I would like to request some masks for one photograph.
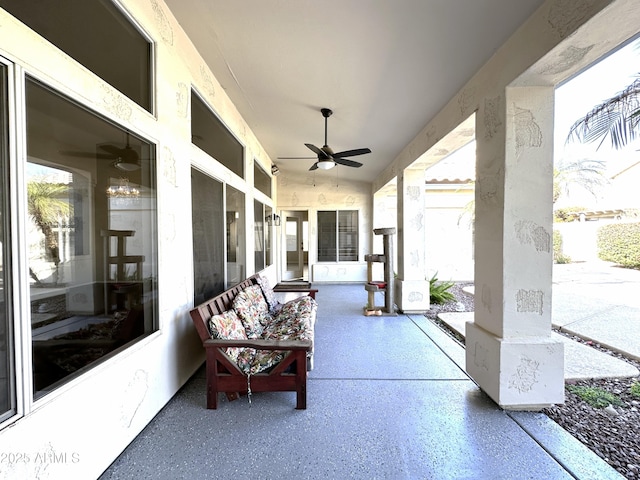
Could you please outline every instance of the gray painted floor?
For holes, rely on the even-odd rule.
[[[103,475],[101,480],[150,478],[159,479],[249,478],[254,479],[590,479],[621,478],[617,473],[542,413],[506,412],[497,407],[463,371],[464,350],[422,315],[366,317],[361,313],[367,297],[362,285],[318,285],[318,321],[316,325],[315,367],[309,377],[307,410],[296,411],[294,393],[256,393],[250,405],[245,398],[229,403],[222,395],[218,410],[205,409],[205,382],[202,368],[193,377]]]

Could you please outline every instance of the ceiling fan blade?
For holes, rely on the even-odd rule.
[[[309,171],[312,171],[318,169],[318,165],[316,161],[309,169]]]
[[[337,157],[341,157],[339,158],[354,156],[366,154],[371,153],[371,150],[368,148],[363,148],[359,149],[349,150],[341,152],[340,152],[333,154],[334,158]]]
[[[117,156],[121,155],[124,150],[124,149],[117,147],[113,145],[100,145],[100,148],[112,154],[113,155]]]
[[[65,151],[60,151],[60,153],[67,156],[85,158],[111,159],[114,159],[116,156],[112,154],[105,153],[89,152],[77,151],[73,151],[63,150]]]
[[[357,168],[362,166],[362,163],[357,162],[349,159],[341,158],[334,158],[333,161],[338,164],[346,166],[353,167]]]
[[[327,159],[331,158],[326,152],[312,144],[305,144],[308,148],[318,155],[318,159]]]

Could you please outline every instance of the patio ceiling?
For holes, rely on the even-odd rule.
[[[310,143],[320,147],[324,144],[324,121],[319,108],[328,107],[334,112],[328,121],[328,144],[336,151],[368,147],[373,153],[353,158],[365,164],[360,168],[339,167],[341,179],[372,182],[446,103],[541,4],[543,0],[361,0],[236,1],[220,0],[165,0],[168,5],[267,152],[283,173],[306,172],[315,160],[279,160],[283,156],[314,157],[304,144]],[[331,175],[333,171],[316,170],[316,175]]]

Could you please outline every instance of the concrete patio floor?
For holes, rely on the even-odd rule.
[[[361,313],[367,297],[362,285],[319,285],[315,367],[308,378],[308,410],[296,411],[294,393],[255,393],[250,405],[245,398],[229,403],[222,395],[218,410],[206,410],[204,373],[201,368],[102,476],[101,480],[150,478],[158,479],[235,478],[268,479],[591,479],[621,478],[619,474],[545,415],[532,412],[507,412],[497,407],[464,372],[464,349],[423,315],[366,317]]]

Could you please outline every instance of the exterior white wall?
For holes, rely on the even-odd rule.
[[[34,403],[29,394],[19,397],[19,414],[0,429],[0,452],[14,455],[15,462],[2,462],[0,478],[97,478],[160,410],[203,362],[204,353],[188,313],[193,297],[190,172],[192,165],[246,193],[247,219],[246,252],[253,252],[253,158],[260,162],[266,173],[270,171],[271,161],[186,36],[162,0],[121,0],[123,7],[153,40],[155,52],[155,108],[153,114],[146,111],[0,9],[0,54],[29,74],[156,144],[157,167],[159,263],[158,267],[159,331]],[[246,182],[231,173],[191,144],[189,107],[190,90],[193,85],[245,147]],[[16,315],[24,320],[15,340],[24,347],[16,367],[28,380],[31,369],[28,293],[21,293]],[[249,269],[253,263],[252,255],[246,255]]]
[[[473,235],[473,220],[472,213],[466,210],[467,205],[474,200],[473,186],[449,186],[435,185],[427,188],[425,196],[424,222],[426,226],[425,239],[425,248],[426,268],[424,276],[430,279],[436,273],[439,280],[448,281],[473,282],[474,276]],[[374,228],[382,228],[395,225],[397,221],[397,205],[395,184],[392,189],[385,188],[374,195]],[[382,238],[374,235],[374,253],[382,252]],[[399,270],[397,240],[397,234],[394,238],[395,272]],[[387,190],[393,190],[387,195]]]
[[[634,217],[622,220],[610,219],[600,219],[582,222],[577,221],[565,223],[554,223],[554,230],[558,230],[562,236],[563,246],[562,250],[563,254],[569,257],[571,262],[582,262],[595,261],[599,260],[597,244],[597,238],[599,229],[606,225],[628,222],[634,223],[640,220]]]
[[[427,226],[426,239],[426,277],[431,278],[435,273],[440,281],[448,281],[473,282],[474,278],[473,231],[473,221],[472,212],[465,212],[465,206],[474,200],[473,189],[468,187],[454,189],[428,189],[426,194],[425,222]]]
[[[371,194],[371,184],[363,182],[351,182],[347,184],[337,180],[335,170],[326,171],[319,170],[305,175],[288,175],[284,173],[277,177],[278,185],[278,212],[290,210],[308,211],[309,231],[309,280],[313,282],[365,282],[367,270],[363,255],[373,253],[371,249],[373,232],[372,219],[373,200]],[[318,210],[359,210],[359,260],[355,262],[317,262],[317,214]],[[366,303],[366,293],[363,288],[363,302]]]

